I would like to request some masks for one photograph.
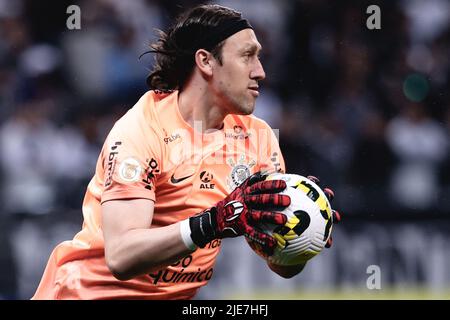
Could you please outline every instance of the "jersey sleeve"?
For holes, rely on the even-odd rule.
[[[162,151],[160,147],[160,140],[156,134],[148,128],[144,128],[138,122],[125,125],[122,123],[116,125],[111,131],[103,147],[103,150],[101,155],[104,174],[104,190],[101,197],[101,203],[111,200],[138,198],[148,199],[156,201],[155,190],[156,183],[161,171],[161,167]]]
[[[266,171],[270,173],[277,172],[285,173],[286,169],[285,166],[285,162],[280,148],[278,139],[274,132],[271,128],[267,126],[266,130],[267,134],[261,136],[264,138],[260,138],[260,160],[259,167],[261,171]]]

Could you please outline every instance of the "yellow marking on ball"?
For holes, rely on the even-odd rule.
[[[279,234],[278,233],[274,233],[273,236],[277,241],[277,244],[280,249],[284,249],[286,245],[286,240]]]
[[[286,223],[285,226],[291,229],[292,229],[301,221],[295,216],[290,218],[289,219]]]
[[[300,190],[304,192],[306,194],[310,191],[310,187],[309,189],[306,185],[302,184],[302,181],[298,181],[300,182],[295,186],[295,188]]]
[[[331,218],[332,213],[331,212],[331,208],[329,207],[327,199],[324,196],[320,195],[318,199],[316,201],[321,211],[326,211],[328,216],[327,220]]]
[[[290,230],[285,236],[284,234],[284,239],[288,240],[288,241],[296,239],[299,236],[292,230]]]
[[[331,209],[328,203],[327,199],[322,193],[318,192],[319,196],[317,200],[315,201],[318,205],[320,209],[320,210],[325,211],[327,212],[327,216],[328,216],[327,220],[331,218],[332,214]],[[303,184],[302,185],[302,181],[300,181],[296,186],[297,189],[302,190],[307,195],[310,190],[310,188]],[[312,184],[311,187],[313,188]]]

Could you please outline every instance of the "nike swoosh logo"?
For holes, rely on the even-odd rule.
[[[182,182],[184,180],[185,180],[194,175],[195,174],[191,174],[191,175],[186,176],[178,179],[173,176],[175,175],[172,175],[170,180],[172,184],[176,184]]]

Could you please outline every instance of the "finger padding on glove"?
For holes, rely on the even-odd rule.
[[[287,221],[287,217],[283,213],[264,211],[252,210],[250,214],[250,221],[253,223],[270,223],[278,225],[284,225]]]
[[[278,193],[286,189],[287,185],[285,181],[281,180],[270,180],[268,181],[264,181],[258,182],[255,184],[246,188],[244,193],[251,194],[274,193]]]
[[[331,235],[330,237],[327,241],[325,245],[325,248],[331,248],[333,241]]]
[[[333,223],[337,224],[342,220],[342,216],[341,215],[338,211],[334,210],[332,210],[333,222]]]
[[[325,188],[323,189],[325,190],[323,190],[325,194],[330,202],[334,199],[334,191],[331,189],[327,187]]]
[[[264,255],[270,256],[274,253],[277,243],[276,239],[269,235],[254,229],[250,228],[246,232],[245,236],[256,244],[256,246],[259,246]]]
[[[248,206],[254,209],[262,209],[281,210],[288,207],[291,203],[291,199],[288,195],[276,194],[259,194],[255,195],[245,196],[244,200]]]
[[[246,179],[242,184],[248,186],[250,186],[258,182],[263,181],[267,178],[267,174],[264,173],[260,171],[258,171]]]
[[[314,176],[310,175],[308,175],[307,178],[308,179],[312,181],[317,184],[321,183],[320,182],[320,179]]]

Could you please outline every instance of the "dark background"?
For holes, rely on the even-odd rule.
[[[290,173],[318,175],[323,185],[332,186],[336,194],[334,207],[344,213],[345,223],[336,228],[334,248],[314,259],[302,274],[290,280],[283,280],[272,274],[241,240],[226,241],[211,283],[200,292],[199,299],[231,297],[285,297],[289,298],[380,297],[449,298],[450,278],[450,256],[447,249],[450,226],[450,159],[449,146],[450,112],[449,84],[450,4],[446,0],[412,1],[279,1],[275,0],[229,1],[214,2],[240,10],[250,20],[263,47],[262,61],[267,75],[258,100],[256,114],[280,131],[280,144]],[[0,0],[0,299],[27,299],[34,293],[50,252],[59,241],[71,239],[81,226],[81,203],[102,144],[113,123],[131,107],[146,90],[145,78],[153,62],[151,54],[137,59],[155,39],[155,28],[166,28],[180,10],[201,2],[128,0],[65,1]],[[381,8],[381,30],[368,30],[366,7],[375,3]],[[66,25],[68,5],[77,4],[81,10],[81,30],[69,30]],[[379,266],[382,273],[382,289],[367,290],[367,269],[371,265]]]

